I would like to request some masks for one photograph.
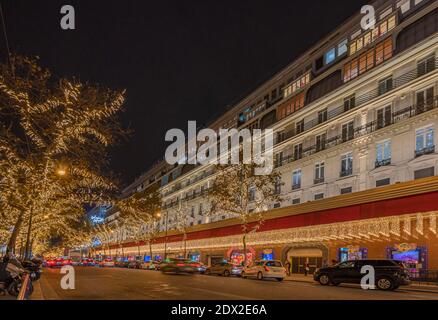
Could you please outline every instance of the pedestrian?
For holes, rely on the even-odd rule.
[[[290,261],[286,261],[285,265],[286,271],[287,276],[290,276],[291,274],[291,264],[288,262]]]
[[[307,261],[305,264],[304,273],[305,271],[305,276],[307,276],[310,270],[309,264]]]

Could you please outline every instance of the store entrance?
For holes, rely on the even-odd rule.
[[[292,257],[292,264],[291,262],[292,269],[292,273],[295,274],[304,274],[305,272],[305,263],[308,262],[309,266],[309,274],[313,274],[316,269],[322,267],[322,257]]]
[[[301,248],[297,249],[292,249],[288,252],[287,257],[288,255],[288,260],[291,264],[291,274],[304,274],[305,272],[306,262],[309,267],[309,274],[313,274],[316,269],[322,267],[323,261],[323,254],[321,249],[315,248]]]

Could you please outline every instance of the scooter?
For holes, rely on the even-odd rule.
[[[30,275],[31,281],[35,281],[40,279],[42,271],[41,265],[42,264],[37,261],[32,260],[26,260],[21,262],[24,269],[28,271]]]
[[[26,272],[19,261],[14,257],[4,257],[2,262],[0,264],[0,291],[8,293],[13,296],[18,296],[21,289],[23,276]],[[30,290],[33,291],[33,288]]]

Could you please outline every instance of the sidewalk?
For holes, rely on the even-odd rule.
[[[413,283],[408,286],[399,287],[401,288],[399,289],[411,291],[425,292],[434,293],[438,293],[438,283],[424,283],[416,282],[414,281]],[[317,282],[313,280],[313,274],[309,274],[308,276],[304,276],[303,274],[293,274],[290,276],[285,277],[285,281],[301,282],[310,283],[317,283]]]

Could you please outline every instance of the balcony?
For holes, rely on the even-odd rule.
[[[391,114],[391,122],[386,122],[387,126],[381,127],[381,122],[373,121],[354,129],[354,139],[373,133],[384,128],[398,123],[416,116],[428,111],[438,108],[438,96],[436,96],[431,100],[430,100],[425,104],[417,105],[413,105]],[[345,143],[342,134],[328,138],[325,142],[323,150],[332,148]],[[303,149],[302,156],[304,158],[320,152],[317,143]],[[281,163],[277,163],[276,167],[280,167],[299,159],[294,159],[294,157],[286,157]],[[433,150],[420,150],[418,156],[429,153],[434,153],[435,147],[433,146]]]
[[[415,151],[415,156],[416,158],[424,155],[431,154],[435,152],[435,147],[434,145],[432,146],[425,147],[421,149]]]
[[[344,170],[340,172],[340,176],[341,178],[350,176],[351,174],[352,176],[353,170],[351,169],[346,169],[348,170]]]
[[[301,189],[301,184],[296,184],[292,185],[292,190],[296,190]]]
[[[321,178],[316,178],[315,177],[314,182],[315,186],[317,184],[324,183],[325,179],[324,177],[319,177]]]
[[[387,158],[389,159],[377,160],[376,160],[375,164],[375,168],[377,168],[390,165],[391,163],[391,158]]]
[[[347,109],[342,105],[334,109],[327,112],[327,121],[332,119],[340,115],[358,107],[362,106],[367,103],[381,95],[386,94],[386,92],[379,91],[379,87],[376,88],[356,97],[354,106],[347,108]],[[405,85],[414,80],[424,75],[424,74],[417,72],[417,68],[414,68],[396,78],[393,79],[392,89],[395,89]],[[302,133],[295,130],[291,130],[284,133],[281,138],[277,138],[276,144],[278,144]],[[318,116],[304,123],[304,132],[309,130],[321,124],[320,123]],[[428,111],[432,103],[429,102],[425,105],[417,107],[417,114],[423,112]],[[425,74],[433,71],[433,69],[429,69]],[[438,58],[435,58],[435,63],[438,64]]]

